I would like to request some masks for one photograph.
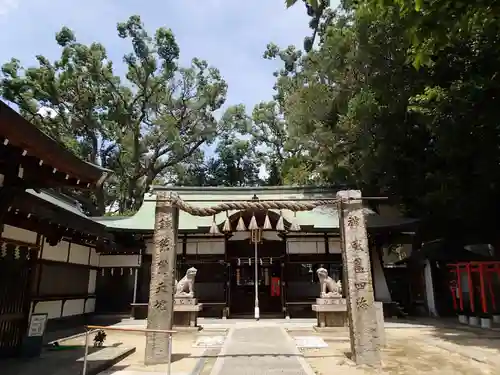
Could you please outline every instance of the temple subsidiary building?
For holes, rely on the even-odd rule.
[[[193,216],[181,210],[179,217],[176,270],[178,281],[191,266],[197,269],[195,288],[196,296],[203,305],[201,316],[228,317],[254,316],[255,283],[258,283],[258,296],[261,316],[289,317],[312,316],[311,306],[318,296],[319,288],[316,271],[320,267],[326,268],[330,276],[336,280],[342,280],[342,256],[337,206],[332,204],[309,211],[294,212],[289,210],[231,211],[208,217]],[[308,202],[334,198],[339,189],[310,187],[243,187],[239,188],[215,187],[158,187],[145,197],[142,206],[135,215],[128,217],[104,217],[93,219],[106,226],[114,236],[115,248],[100,254],[100,272],[97,278],[97,292],[96,311],[103,313],[129,312],[132,304],[135,318],[144,318],[147,314],[147,305],[149,296],[156,199],[155,191],[170,191],[179,195],[182,200],[199,207],[209,207],[224,202],[247,201],[283,201]],[[375,299],[391,304],[391,295],[382,264],[384,246],[396,240],[412,248],[415,221],[395,215],[380,215],[366,205],[365,214],[369,236]],[[250,238],[256,227],[259,239]]]
[[[32,316],[36,315],[45,322],[47,331],[55,330],[72,325],[81,325],[85,317],[95,312],[95,290],[100,250],[112,242],[112,236],[103,224],[98,223],[85,215],[80,205],[74,198],[60,192],[64,189],[71,191],[98,190],[107,176],[107,171],[81,160],[68,150],[27,121],[4,103],[0,102],[0,330],[0,359],[19,355]]]

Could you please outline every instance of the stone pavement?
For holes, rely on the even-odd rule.
[[[270,374],[311,375],[311,367],[321,375],[358,375],[368,375],[373,373],[353,366],[345,355],[350,351],[348,332],[345,327],[333,332],[316,332],[313,328],[316,319],[263,319],[259,321],[244,319],[219,319],[201,318],[200,322],[205,329],[195,333],[180,333],[174,336],[172,375],[231,375]],[[413,321],[407,320],[387,321],[385,325],[388,345],[383,351],[384,359],[384,374],[411,375],[419,374],[432,375],[471,375],[500,374],[500,332],[464,327],[451,321],[418,319]],[[29,361],[0,361],[0,375],[32,375],[81,374],[81,364],[83,336],[65,341],[65,345],[80,346],[75,350],[56,352],[44,352],[42,358]],[[166,374],[166,365],[147,366],[143,365],[145,340],[142,334],[114,332],[109,332],[105,345],[121,347],[136,347],[137,351],[103,373],[107,375],[153,375]],[[305,346],[299,343],[300,349],[296,347],[294,340],[300,337],[322,338],[328,347]],[[124,320],[116,326],[145,328],[145,321]],[[202,337],[208,340],[205,346],[196,344]]]
[[[239,375],[252,375],[256,374],[263,375],[279,374],[290,375],[312,375],[312,371],[303,358],[302,355],[286,332],[281,327],[275,326],[239,328],[232,328],[215,364],[210,375],[232,375],[236,373]]]
[[[256,327],[279,326],[286,329],[299,327],[308,328],[313,327],[316,323],[316,318],[302,318],[286,319],[282,318],[270,319],[261,319],[260,321],[256,321],[253,319],[231,319],[209,318],[198,318],[198,325],[206,329],[220,329],[241,328]],[[120,327],[146,328],[146,320],[124,319],[119,323],[114,325]]]

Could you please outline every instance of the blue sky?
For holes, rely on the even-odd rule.
[[[271,99],[275,78],[271,75],[277,65],[261,57],[267,43],[272,41],[281,46],[293,45],[302,46],[303,37],[309,34],[308,20],[302,3],[287,11],[283,0],[186,0],[180,1],[164,0],[160,1],[100,0],[73,1],[61,0],[0,0],[0,63],[4,62],[13,57],[19,58],[25,67],[34,64],[34,55],[43,54],[52,60],[60,55],[54,39],[55,33],[64,25],[74,30],[79,41],[86,43],[98,41],[105,45],[109,55],[117,65],[129,48],[129,44],[119,39],[116,33],[116,23],[127,19],[130,15],[139,14],[150,31],[162,26],[170,27],[174,32],[181,49],[181,63],[186,64],[194,57],[201,57],[219,69],[229,86],[227,105],[242,103],[246,105],[249,112],[257,102]]]

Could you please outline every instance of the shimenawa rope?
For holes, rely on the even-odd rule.
[[[175,193],[171,193],[170,198],[173,204],[183,211],[195,216],[212,216],[219,213],[231,210],[264,210],[275,209],[279,210],[286,209],[296,212],[301,211],[309,211],[320,206],[330,205],[338,203],[341,200],[320,200],[311,202],[275,201],[266,201],[262,202],[256,201],[226,202],[208,207],[198,207],[185,202]]]

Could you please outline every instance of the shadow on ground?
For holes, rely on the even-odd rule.
[[[40,357],[28,359],[26,358],[18,358],[8,359],[0,361],[1,375],[52,375],[63,369],[67,369],[67,374],[80,374],[84,363],[78,360],[83,359],[84,353],[84,346],[73,346],[69,349],[61,345],[61,349],[56,351],[54,350],[44,349]],[[100,351],[107,347],[97,347],[99,348],[90,347],[88,351],[89,355]]]
[[[123,318],[122,316],[117,316],[111,315],[109,316],[100,316],[88,317],[80,322],[82,323],[78,325],[61,323],[56,324],[52,323],[47,329],[44,335],[44,343],[49,343],[70,337],[76,335],[83,334],[85,331],[85,325],[98,325],[107,326],[116,324],[121,322]]]
[[[392,330],[413,328],[417,330],[422,329],[426,331],[430,338],[435,338],[458,346],[482,348],[500,353],[500,332],[498,331],[467,326],[458,323],[450,319],[434,319],[426,318],[422,319],[400,319],[394,320],[388,319],[385,323],[392,323],[385,329]]]
[[[442,324],[438,321],[400,320],[388,320],[386,322],[386,336],[387,344],[382,350],[382,369],[378,370],[353,365],[353,356],[350,350],[349,335],[347,329],[337,331],[319,332],[309,332],[307,336],[321,336],[328,346],[324,348],[303,348],[304,357],[316,373],[322,375],[329,375],[334,373],[338,375],[368,375],[376,374],[399,375],[415,375],[419,374],[434,375],[452,374],[457,375],[474,375],[497,374],[491,370],[496,367],[489,358],[498,356],[498,348],[500,344],[500,340],[488,340],[489,335],[500,336],[497,332],[471,332]],[[289,330],[288,332],[292,337],[305,335],[304,332]],[[478,360],[463,353],[473,354]],[[484,350],[478,349],[482,342]],[[491,356],[489,351],[496,353]]]

